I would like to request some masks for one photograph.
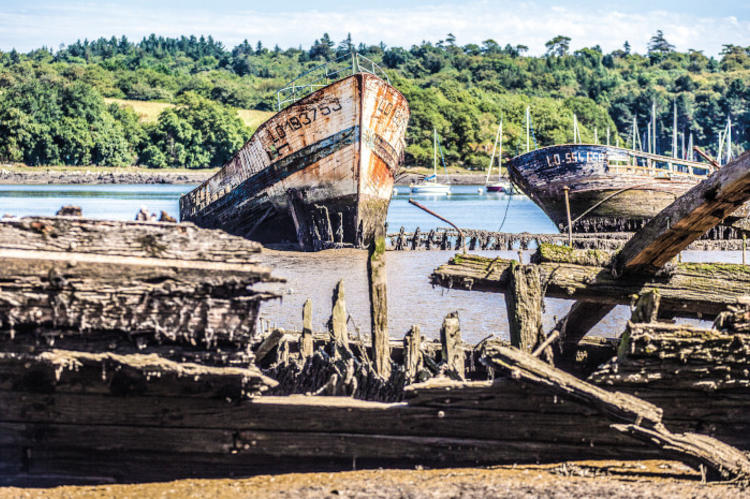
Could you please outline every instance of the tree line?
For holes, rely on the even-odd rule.
[[[504,157],[526,151],[525,110],[531,108],[532,147],[573,141],[572,120],[575,113],[583,142],[630,143],[633,119],[644,131],[655,103],[659,152],[671,154],[673,105],[678,113],[678,133],[714,154],[728,118],[732,118],[732,145],[735,155],[750,145],[750,47],[726,44],[718,58],[707,56],[697,49],[679,53],[660,30],[650,38],[647,54],[634,53],[626,40],[622,48],[606,53],[598,46],[570,51],[570,37],[559,35],[547,42],[544,56],[529,56],[526,45],[502,45],[491,38],[479,44],[458,45],[452,34],[437,42],[423,42],[409,48],[354,44],[350,36],[337,43],[325,34],[308,48],[270,48],[246,41],[230,49],[209,36],[168,38],[152,35],[134,43],[125,37],[78,41],[54,51],[45,47],[25,53],[0,51],[0,161],[31,164],[181,166],[197,168],[222,165],[253,134],[238,117],[235,108],[275,110],[275,91],[302,72],[355,50],[385,68],[393,83],[408,99],[412,113],[407,135],[406,165],[425,165],[431,163],[433,127],[438,130],[447,162],[472,169],[486,168],[498,120],[504,119]],[[142,123],[130,108],[104,102],[105,97],[173,103],[152,123]]]

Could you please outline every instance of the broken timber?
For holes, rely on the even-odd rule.
[[[749,293],[750,287],[750,267],[734,264],[677,263],[670,267],[669,271],[645,280],[638,276],[626,275],[619,279],[613,278],[608,262],[613,258],[613,253],[597,250],[572,250],[562,246],[542,245],[531,258],[539,270],[541,282],[548,297],[587,300],[599,307],[631,304],[632,296],[653,290],[658,291],[661,299],[659,310],[662,316],[713,317]],[[499,258],[459,254],[433,271],[431,278],[433,283],[444,287],[499,292],[505,292],[510,282],[510,270],[515,261]]]
[[[638,271],[644,280],[655,273],[690,244],[699,238],[750,199],[750,152],[747,152],[678,198],[653,218],[628,241],[613,262],[613,275],[620,276],[624,273],[634,274]],[[614,307],[583,301],[575,302],[569,312],[555,327],[561,333],[562,358],[569,359],[574,355],[576,343]]]

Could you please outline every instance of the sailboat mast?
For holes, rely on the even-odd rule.
[[[656,128],[656,105],[655,100],[652,103],[652,108],[651,131],[651,138],[652,144],[650,153],[657,154]]]
[[[502,181],[502,125],[503,123],[501,118],[500,122],[499,131],[499,140],[498,163],[498,179]]]
[[[728,117],[726,137],[727,148],[726,157],[726,162],[727,164],[731,161],[732,153],[731,154],[732,126],[731,117]]]
[[[527,106],[526,111],[526,152],[530,152],[530,106]]]
[[[437,133],[436,128],[434,128],[433,141],[433,172],[436,177],[437,171]]]
[[[678,158],[677,149],[677,114],[676,99],[673,103],[673,127],[672,142],[672,146],[673,158]]]
[[[498,140],[502,132],[502,120],[501,120],[494,140],[492,152],[490,160],[486,177],[485,185],[488,184],[491,173],[492,166],[497,148]]]

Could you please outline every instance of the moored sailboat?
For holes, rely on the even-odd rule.
[[[437,157],[439,142],[436,129],[434,129],[433,142],[433,174],[424,178],[423,182],[411,185],[411,192],[415,194],[440,195],[450,195],[450,185],[448,184],[437,182]],[[443,161],[443,166],[445,169],[445,165],[441,149],[441,158]]]

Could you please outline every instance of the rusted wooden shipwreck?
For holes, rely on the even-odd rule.
[[[750,450],[750,375],[746,366],[750,352],[750,274],[746,265],[671,265],[670,260],[681,249],[750,198],[750,156],[745,156],[693,189],[663,211],[615,253],[542,245],[531,264],[461,255],[433,272],[436,285],[504,292],[510,320],[510,344],[493,337],[471,346],[462,341],[457,313],[445,318],[438,341],[425,340],[416,326],[400,341],[388,340],[382,236],[370,246],[369,269],[372,310],[372,337],[368,340],[349,334],[343,286],[334,289],[328,332],[313,332],[309,303],[303,308],[301,332],[255,331],[257,303],[274,295],[253,290],[254,284],[274,278],[251,260],[260,248],[252,242],[185,224],[96,222],[58,217],[0,221],[0,278],[0,475],[3,481],[158,480],[189,476],[222,476],[294,469],[335,469],[379,465],[448,465],[581,459],[674,457],[702,470],[707,478],[748,480],[750,463],[742,451]],[[630,323],[620,338],[590,340],[583,335],[615,304],[631,301],[637,295]],[[541,307],[544,294],[578,300],[550,334],[541,329]],[[670,324],[670,317],[698,316],[717,319],[712,328]]]
[[[582,144],[565,144],[541,148],[512,158],[508,167],[510,177],[562,230],[568,225],[564,189],[568,188],[571,217],[574,232],[632,231],[639,228],[676,199],[718,169],[714,164],[680,159],[608,145]],[[725,223],[736,230],[750,231],[750,225],[743,219],[750,214],[750,210],[746,207],[731,216]]]
[[[406,99],[387,80],[387,76],[372,62],[357,54],[344,58],[352,63],[346,68],[322,66],[293,81],[278,93],[279,112],[259,127],[252,137],[219,172],[180,199],[180,220],[191,221],[202,227],[222,229],[230,233],[269,244],[292,243],[307,251],[347,245],[360,247],[369,243],[375,230],[384,224],[396,174],[402,157],[409,109]]]

